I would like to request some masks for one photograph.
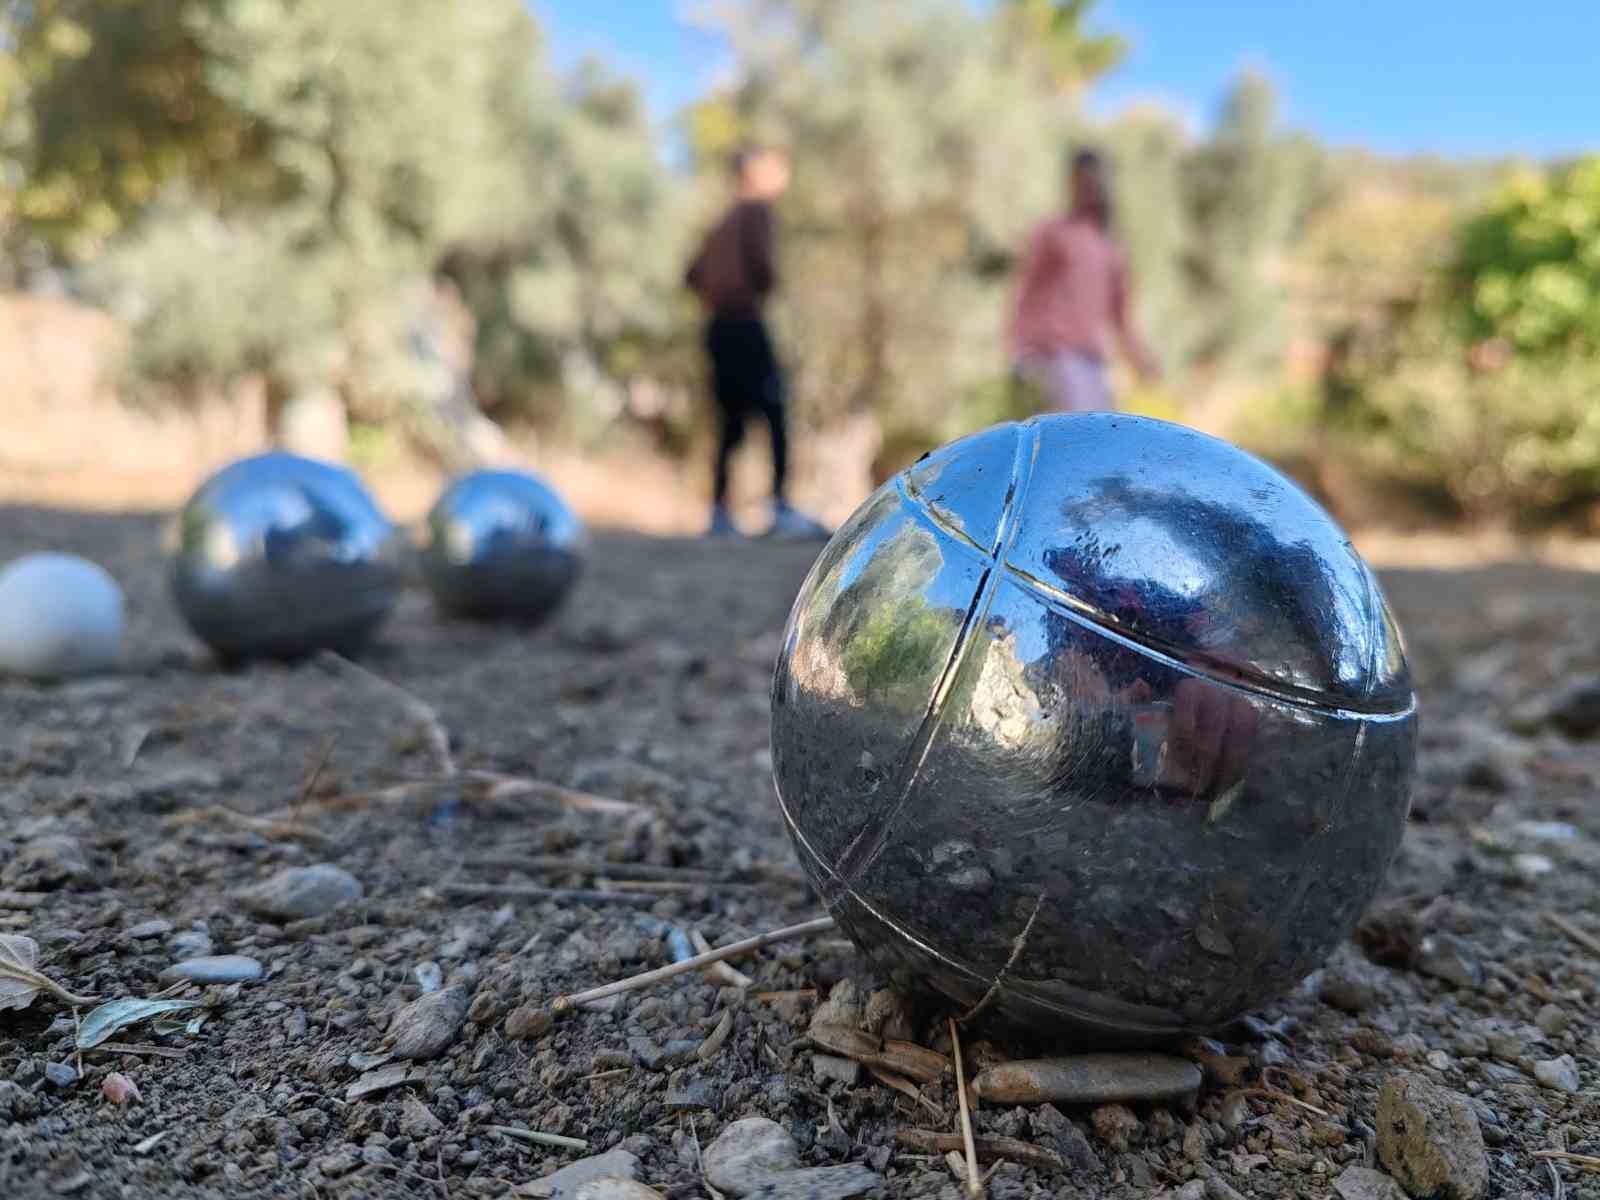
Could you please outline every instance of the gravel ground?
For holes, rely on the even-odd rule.
[[[772,803],[766,726],[769,672],[784,616],[815,548],[711,545],[603,534],[576,598],[552,625],[532,633],[440,623],[413,590],[360,671],[318,662],[219,672],[166,605],[155,519],[0,508],[0,559],[46,546],[87,554],[110,567],[130,593],[130,665],[122,675],[58,686],[0,682],[0,933],[36,939],[39,969],[73,992],[102,999],[154,996],[173,964],[199,956],[243,956],[260,965],[259,978],[190,988],[206,1019],[196,1033],[144,1022],[77,1058],[72,1007],[48,994],[0,1015],[0,1186],[8,1196],[576,1196],[583,1172],[632,1175],[661,1195],[959,1196],[941,1149],[897,1142],[896,1131],[955,1129],[955,1086],[937,1079],[915,1099],[811,1045],[812,1020],[890,1033],[943,1052],[939,1014],[890,1004],[845,943],[827,935],[780,944],[738,962],[750,986],[689,974],[552,1021],[554,997],[668,962],[674,928],[721,943],[816,916]],[[1573,686],[1600,671],[1593,576],[1500,566],[1476,571],[1387,573],[1425,699],[1420,779],[1411,828],[1384,897],[1327,969],[1217,1042],[1173,1048],[1205,1069],[1199,1096],[1122,1105],[978,1106],[978,1137],[1013,1138],[1066,1165],[1027,1166],[1012,1146],[987,1182],[991,1196],[1385,1197],[1399,1179],[1413,1195],[1600,1197],[1600,1175],[1537,1152],[1600,1156],[1600,904],[1597,900],[1600,695]],[[739,1171],[743,1142],[764,1137],[784,1174],[762,1183]],[[459,774],[453,782],[414,700],[433,708]],[[1039,1047],[978,1043],[966,1055],[976,1068]],[[527,1130],[582,1141],[583,1148],[530,1143]],[[590,1184],[591,1200],[650,1194]]]

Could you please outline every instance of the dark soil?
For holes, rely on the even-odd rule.
[[[436,710],[458,766],[629,802],[637,813],[574,810],[554,788],[441,787],[438,755],[404,697],[319,661],[221,671],[187,635],[166,598],[156,519],[0,508],[0,561],[30,549],[68,549],[102,561],[129,591],[129,668],[118,676],[55,686],[0,681],[0,890],[43,894],[33,908],[0,908],[0,930],[37,939],[42,969],[71,990],[104,998],[156,994],[182,934],[206,933],[214,954],[249,954],[266,966],[262,980],[212,992],[213,1014],[197,1035],[133,1027],[118,1038],[169,1052],[87,1052],[75,1083],[46,1067],[73,1062],[73,1012],[48,996],[0,1016],[0,1191],[8,1197],[501,1196],[569,1161],[619,1146],[640,1156],[640,1177],[668,1197],[706,1195],[694,1150],[739,1116],[768,1115],[795,1135],[805,1164],[868,1163],[890,1197],[959,1194],[943,1161],[896,1146],[896,1127],[953,1129],[954,1089],[927,1088],[946,1122],[865,1075],[855,1087],[816,1075],[805,1034],[812,1000],[846,977],[873,986],[845,941],[787,943],[736,963],[756,981],[745,993],[690,974],[513,1038],[553,997],[670,961],[668,930],[694,928],[715,944],[815,916],[772,798],[767,735],[769,672],[788,607],[816,548],[692,543],[603,534],[571,604],[534,632],[437,621],[423,593],[413,589],[362,664]],[[1060,1174],[1005,1165],[990,1180],[991,1196],[1139,1196],[1209,1176],[1246,1195],[1325,1197],[1344,1168],[1369,1160],[1378,1089],[1389,1072],[1411,1070],[1470,1098],[1487,1141],[1493,1195],[1550,1196],[1555,1178],[1536,1150],[1600,1154],[1600,956],[1561,933],[1546,912],[1600,937],[1600,748],[1553,733],[1511,735],[1506,720],[1577,673],[1600,671],[1595,577],[1503,566],[1479,571],[1388,573],[1425,703],[1420,778],[1412,824],[1383,900],[1330,967],[1229,1037],[1240,1064],[1216,1061],[1197,1106],[1134,1106],[1135,1126],[1093,1122],[1130,1140],[1120,1152],[1092,1131],[1088,1110],[1066,1109],[1097,1157]],[[354,1099],[346,1092],[381,1047],[390,1015],[421,994],[430,965],[473,998],[468,1019],[440,1057],[412,1065],[408,1084]],[[327,915],[285,924],[251,916],[234,893],[288,866],[332,861],[362,881],[364,899]],[[455,884],[514,884],[580,889],[665,873],[648,867],[709,870],[741,882],[667,893],[626,908],[573,897],[461,896]],[[982,1108],[977,1132],[1048,1144],[1062,1132],[1037,1110]],[[1581,1083],[1575,1095],[1538,1082],[1534,1064],[1571,1054]],[[493,1131],[507,1125],[586,1140],[587,1151],[542,1148]],[[290,808],[289,829],[192,816],[211,805],[254,816]],[[732,1036],[704,1063],[673,1043],[703,1041],[732,1008]],[[107,1072],[129,1076],[144,1098],[119,1109],[101,1095]],[[1600,1175],[1559,1167],[1565,1196],[1600,1196]],[[1301,1106],[1259,1094],[1225,1112],[1229,1085],[1293,1095]],[[571,872],[517,869],[508,858],[567,857]],[[133,940],[126,931],[158,918],[172,930]]]

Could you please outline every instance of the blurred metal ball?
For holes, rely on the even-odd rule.
[[[899,987],[939,991],[965,1011],[1084,1041],[1133,1043],[1217,1028],[1295,984],[1346,937],[1379,887],[1403,834],[1414,768],[1417,709],[1399,632],[1371,572],[1327,513],[1276,471],[1225,443],[1173,424],[1117,414],[1089,414],[1003,425],[939,449],[880,488],[828,543],[795,602],[775,673],[771,744],[780,801],[805,869],[843,928]]]
[[[170,579],[178,606],[194,632],[224,658],[297,657],[319,649],[354,650],[367,640],[388,616],[400,594],[405,547],[403,534],[386,518],[359,479],[345,468],[281,452],[272,452],[233,463],[204,482],[177,517]]]
[[[511,471],[479,470],[456,479],[439,498],[428,516],[429,539],[422,556],[422,571],[440,609],[454,616],[535,622],[550,616],[563,602],[581,573],[588,540],[580,520],[555,491],[531,475]]]

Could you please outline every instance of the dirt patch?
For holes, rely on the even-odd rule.
[[[776,947],[737,964],[756,981],[746,993],[692,974],[552,1023],[540,1015],[553,997],[668,961],[674,927],[721,942],[813,916],[772,798],[766,733],[771,660],[811,549],[601,536],[576,599],[550,627],[529,634],[439,622],[415,590],[364,664],[435,709],[460,770],[550,784],[640,806],[639,814],[574,806],[560,789],[437,788],[439,754],[408,707],[357,676],[310,663],[220,673],[188,638],[165,598],[155,518],[0,508],[0,560],[41,545],[76,550],[105,563],[129,590],[131,663],[123,676],[60,686],[0,682],[0,888],[43,894],[35,908],[0,908],[0,929],[38,939],[41,967],[74,991],[106,997],[155,994],[167,967],[198,952],[255,958],[262,978],[227,989],[199,1033],[160,1035],[144,1026],[118,1036],[166,1052],[90,1053],[72,1080],[72,1015],[49,998],[0,1016],[0,1181],[16,1196],[499,1196],[579,1157],[616,1149],[638,1156],[640,1178],[672,1198],[705,1194],[695,1151],[740,1117],[769,1116],[793,1135],[804,1167],[865,1163],[884,1177],[884,1196],[957,1195],[942,1155],[896,1144],[897,1128],[955,1129],[949,1084],[923,1089],[945,1118],[831,1056],[819,1065],[804,1040],[811,998],[863,971],[846,943],[825,939]],[[1514,567],[1387,576],[1425,694],[1425,733],[1416,814],[1383,904],[1363,933],[1378,966],[1350,944],[1325,971],[1215,1048],[1198,1104],[1100,1111],[980,1107],[977,1134],[1055,1147],[1074,1164],[1066,1173],[1006,1164],[989,1181],[992,1196],[1132,1196],[1211,1179],[1244,1194],[1326,1197],[1345,1168],[1372,1160],[1379,1088],[1394,1070],[1412,1070],[1466,1098],[1483,1128],[1493,1195],[1548,1195],[1552,1176],[1537,1150],[1600,1154],[1600,960],[1543,915],[1597,935],[1600,751],[1552,734],[1511,737],[1501,719],[1578,671],[1600,671],[1592,576]],[[355,876],[361,896],[319,917],[264,918],[237,893],[285,871],[328,862]],[[110,1071],[132,1079],[143,1099],[118,1108],[101,1094]],[[634,904],[596,903],[600,877],[633,882]],[[497,1127],[584,1140],[587,1151],[534,1144]],[[214,806],[273,821],[172,820]],[[569,889],[555,898],[484,891],[484,885]],[[1567,1196],[1595,1195],[1594,1184],[1563,1165]],[[389,1037],[422,1057],[385,1063]],[[934,1013],[925,1013],[914,1040],[934,1044]],[[554,857],[593,865],[558,871],[532,865]],[[695,883],[694,871],[733,877],[734,885]],[[1548,1065],[1570,1055],[1578,1086]],[[705,1061],[696,1052],[728,1019]]]

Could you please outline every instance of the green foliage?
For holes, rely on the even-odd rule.
[[[842,667],[852,690],[864,699],[883,700],[887,694],[912,684],[918,691],[904,697],[912,707],[926,703],[928,696],[920,694],[920,688],[936,677],[948,654],[952,636],[950,615],[937,612],[919,595],[902,602],[874,607],[845,646]]]
[[[160,394],[197,394],[248,373],[263,376],[275,404],[307,388],[332,386],[361,420],[399,420],[430,442],[453,420],[442,409],[458,403],[470,357],[438,350],[450,319],[428,279],[443,270],[456,279],[476,318],[477,382],[503,413],[538,418],[540,400],[553,405],[565,365],[578,360],[609,370],[640,370],[641,348],[671,332],[678,251],[671,210],[675,193],[632,85],[587,66],[565,83],[544,64],[537,30],[520,0],[441,5],[425,0],[189,0],[151,5],[125,0],[39,0],[0,81],[24,117],[14,143],[27,177],[15,205],[26,232],[89,264],[85,280],[134,324],[129,367]],[[592,394],[571,401],[593,411]]]
[[[1296,425],[1306,430],[1305,443],[1321,439],[1321,451],[1359,461],[1361,475],[1445,500],[1456,512],[1475,520],[1560,518],[1600,498],[1600,251],[1600,158],[1545,175],[1518,170],[1482,208],[1447,228],[1448,209],[1403,211],[1380,192],[1367,193],[1360,208],[1375,230],[1391,233],[1388,247],[1368,246],[1356,263],[1388,265],[1386,285],[1368,282],[1369,294],[1382,301],[1386,320],[1349,323],[1336,338],[1317,407],[1276,405],[1271,428],[1254,430],[1252,440],[1262,445]],[[1339,260],[1329,252],[1336,239],[1323,247],[1322,268],[1331,280]]]
[[[180,3],[139,0],[30,0],[9,53],[0,55],[0,99],[6,147],[21,173],[11,197],[14,216],[60,254],[79,260],[90,258],[169,182],[181,181],[197,192],[216,195],[246,191],[260,184],[257,135],[248,118],[212,90],[205,76],[205,57],[191,24],[191,14],[207,9],[213,0]]]
[[[1441,313],[1431,312],[1410,325],[1393,359],[1365,379],[1357,401],[1336,427],[1348,446],[1359,447],[1366,470],[1448,498],[1464,516],[1482,520],[1518,513],[1531,520],[1557,517],[1600,496],[1600,359],[1588,356],[1564,361],[1517,356],[1500,370],[1478,371],[1470,365],[1464,345]]]
[[[1272,365],[1284,345],[1285,289],[1281,260],[1319,198],[1323,186],[1320,150],[1307,139],[1284,136],[1277,127],[1275,94],[1268,80],[1248,71],[1234,84],[1213,137],[1191,155],[1184,171],[1193,229],[1190,283],[1184,305],[1203,317],[1193,354],[1206,363],[1253,371]]]
[[[1524,169],[1514,174],[1493,204],[1463,229],[1456,272],[1473,335],[1508,339],[1519,351],[1544,356],[1567,354],[1600,355],[1600,155],[1553,174]]]
[[[1127,44],[1119,35],[1091,35],[1083,28],[1094,0],[1002,0],[995,17],[1014,57],[1033,66],[1050,89],[1068,94],[1082,89],[1092,80],[1119,65],[1127,54]]]

